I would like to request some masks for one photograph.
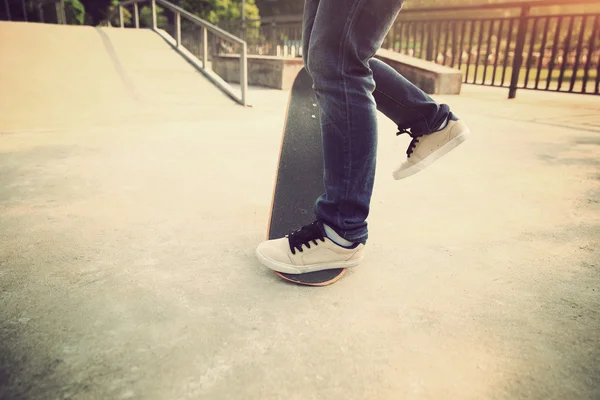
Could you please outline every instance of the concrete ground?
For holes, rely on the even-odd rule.
[[[506,100],[507,90],[465,86],[461,96],[440,97],[468,122],[474,134],[470,140],[426,171],[402,181],[393,181],[391,171],[404,154],[409,138],[395,136],[394,126],[381,116],[378,171],[370,218],[370,238],[366,261],[334,285],[324,288],[297,287],[280,280],[257,262],[253,250],[265,235],[287,92],[252,89],[252,108],[242,108],[223,95],[152,32],[0,23],[0,384],[1,399],[599,399],[600,393],[600,104],[598,97],[520,91],[516,100]]]

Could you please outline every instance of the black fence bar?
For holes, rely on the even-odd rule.
[[[529,50],[527,59],[526,68],[526,72],[524,84],[523,86],[526,87],[528,86],[529,79],[531,68],[531,63],[533,56],[537,31],[537,27],[539,18],[534,18],[533,26],[532,31],[530,38]]]
[[[424,59],[429,61],[433,61],[434,46],[435,34],[434,35],[435,21],[429,21],[426,25],[426,43],[422,44],[425,46],[425,55]]]
[[[404,33],[406,37],[402,42],[404,45],[404,53],[408,54],[410,51],[411,42],[412,38],[412,26],[416,23],[411,21],[409,22],[404,22]]]
[[[520,72],[522,66],[523,58],[522,56],[525,42],[526,30],[530,8],[526,6],[521,9],[521,13],[519,21],[516,45],[512,71],[512,74],[509,92],[509,98],[515,98],[516,94]]]
[[[420,33],[421,33],[420,40],[420,45],[419,54],[419,58],[423,58],[423,45],[425,42],[425,22],[421,22]]]
[[[582,93],[586,92],[589,76],[589,72],[591,68],[592,64],[591,65],[593,55],[595,48],[596,37],[598,34],[600,15],[596,15],[594,19],[594,23],[591,36],[589,40],[586,63],[584,69],[584,75],[582,85]],[[598,63],[600,66],[600,61]],[[596,92],[598,91],[596,88]]]
[[[479,32],[478,40],[477,53],[475,63],[475,68],[473,80],[472,84],[473,83],[477,83],[477,75],[479,68],[480,59],[482,42],[483,38],[484,25],[485,21],[483,20],[479,20],[479,27],[478,34]]]
[[[462,21],[461,25],[461,34],[458,58],[459,59],[459,63],[458,68],[460,70],[462,66],[462,59],[463,59],[462,55],[464,47],[464,43],[466,32],[467,21]]]
[[[496,23],[496,21],[494,20],[490,20],[488,34],[488,39],[486,47],[485,57],[484,64],[484,71],[483,75],[482,84],[485,84],[486,80],[489,61],[491,44],[493,29]]]
[[[578,37],[576,54],[575,56],[575,60],[572,72],[572,75],[569,88],[569,92],[573,92],[577,78],[578,70],[579,72],[580,58],[583,50],[583,46],[585,31],[587,24],[588,18],[585,16],[582,17],[580,33]]]
[[[535,89],[538,89],[540,80],[545,52],[547,41],[549,29],[550,21],[550,17],[545,17],[544,30],[543,36],[540,49],[540,56],[538,61],[536,77],[535,82]]]
[[[411,22],[409,22],[405,24],[406,40],[404,41],[405,45],[405,47],[404,52],[407,53],[409,52],[411,37]]]
[[[418,22],[415,22],[413,25],[413,41],[412,54],[413,56],[416,55],[417,39],[417,30]]]
[[[600,91],[600,53],[599,53],[597,61],[597,66],[596,77],[595,88],[594,93],[598,94]]]
[[[453,21],[452,26],[453,26],[452,33],[452,48],[451,55],[452,53],[451,62],[451,67],[455,67],[456,56],[459,47],[458,46],[457,37],[458,39],[458,34],[457,30],[458,26],[458,21]]]
[[[567,32],[567,36],[564,42],[563,56],[561,65],[559,78],[557,88],[556,90],[559,91],[561,89],[566,68],[572,34],[575,18],[575,17],[571,15],[569,25]]]
[[[555,62],[559,44],[560,32],[561,24],[562,26],[563,16],[559,16],[557,21],[557,25],[555,33],[554,42],[551,56],[548,68],[548,75],[546,83],[546,90],[549,90],[550,85],[553,71],[554,70]]]
[[[510,47],[512,42],[514,23],[515,19],[510,19],[508,32],[507,35],[507,41],[505,53],[504,57],[503,70],[502,75],[501,86],[504,86],[508,63],[508,60],[510,52]]]
[[[427,27],[427,39],[426,50],[427,54],[425,59],[429,61],[432,61],[433,53],[433,45],[432,40],[433,42],[433,27],[432,29],[433,24],[428,22]]]
[[[500,22],[499,27],[495,52],[494,57],[494,64],[492,80],[491,82],[491,86],[495,86],[495,82],[498,64],[499,58],[501,39],[504,26],[504,20],[503,18]]]
[[[464,82],[468,83],[469,71],[471,63],[471,50],[473,45],[473,41],[474,31],[475,20],[471,20],[470,22],[471,22],[469,33],[470,38],[469,41],[469,45],[467,49],[468,56],[467,59],[467,64],[465,78]]]
[[[446,21],[446,29],[444,30],[445,34],[445,41],[443,53],[443,59],[442,64],[446,66],[448,51],[448,49],[450,34],[449,35],[450,30],[450,21]]]

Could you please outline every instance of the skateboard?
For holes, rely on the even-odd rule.
[[[271,212],[267,236],[268,240],[283,237],[290,232],[314,221],[313,207],[316,199],[324,193],[322,140],[319,110],[312,86],[312,78],[303,67],[296,77],[292,86],[287,108],[272,202]],[[302,285],[315,286],[323,286],[331,284],[340,279],[346,271],[345,267],[300,274],[291,274],[274,271],[277,275],[287,281]]]

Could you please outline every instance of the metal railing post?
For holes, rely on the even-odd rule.
[[[202,39],[203,45],[202,55],[203,53],[202,60],[202,66],[205,70],[207,68],[208,54],[208,46],[207,33],[207,29],[206,27],[202,27],[202,34],[203,38]]]
[[[247,88],[248,84],[247,79],[247,45],[245,42],[241,44],[240,65],[240,75],[241,97],[241,102],[243,106],[247,106]]]
[[[28,17],[27,12],[25,0],[22,0],[22,12],[23,10],[24,19],[27,23],[28,20]]]
[[[11,21],[11,17],[10,6],[8,2],[8,0],[5,0],[4,3],[5,3],[5,7],[8,21]]]
[[[62,17],[60,1],[56,1],[54,9],[55,8],[57,23],[59,24],[63,24]]]
[[[67,24],[66,13],[65,3],[64,0],[60,0],[60,6],[61,12],[62,24]]]
[[[139,29],[139,13],[138,4],[136,1],[134,4],[134,11],[135,25],[136,29]]]
[[[181,45],[181,17],[180,13],[177,12],[176,15],[176,39],[177,47],[180,47]]]
[[[155,30],[157,29],[157,24],[156,5],[156,1],[154,0],[151,1],[152,15],[152,20],[153,22],[152,29]]]
[[[119,9],[119,22],[120,28],[124,28],[124,22],[123,11],[123,7],[120,3],[118,7]]]
[[[515,51],[515,55],[513,60],[511,81],[509,91],[509,99],[514,99],[516,95],[520,71],[523,61],[523,53],[525,41],[527,33],[527,23],[530,10],[530,6],[526,5],[521,8],[520,20],[517,33],[517,39]]]
[[[431,61],[433,60],[433,34],[432,25],[434,25],[430,22],[429,24],[428,22],[428,32],[426,50],[426,60]]]

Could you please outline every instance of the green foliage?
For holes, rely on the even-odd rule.
[[[113,15],[110,19],[110,24],[113,26],[120,26],[119,19],[119,13],[118,8],[119,0],[111,0],[111,4],[108,8],[107,15]],[[123,9],[123,17],[125,25],[130,25],[132,20],[132,15],[130,11],[125,7]]]
[[[78,0],[65,0],[65,11],[67,20],[69,24],[75,24],[80,25],[84,24],[85,18],[85,8],[83,4]]]
[[[214,24],[224,21],[230,21],[241,20],[241,12],[242,0],[169,0],[189,12]],[[93,24],[97,24],[109,17],[113,13],[114,18],[111,18],[111,24],[118,25],[118,0],[65,0],[74,4],[74,10],[80,10],[75,4],[81,5],[81,9],[85,10],[82,15],[77,14],[77,20],[82,22],[86,21]],[[257,20],[260,18],[259,13],[259,9],[256,4],[256,0],[246,0],[245,5],[245,18],[248,20]],[[140,23],[144,26],[152,26],[152,21],[151,6],[147,3],[140,3]],[[159,25],[164,26],[169,24],[168,18],[164,12],[165,10],[157,5],[157,21]],[[131,23],[133,6],[124,8],[124,17],[126,26]],[[89,15],[85,18],[85,11],[87,11]]]
[[[152,27],[152,10],[151,6],[143,6],[140,10],[140,26],[144,27],[144,26],[148,27]],[[157,27],[163,27],[163,28],[169,24],[167,16],[165,16],[163,8],[157,5],[156,6]]]
[[[25,0],[25,5],[27,12],[29,21],[40,21],[40,10],[45,14],[44,18],[46,22],[50,19],[56,18],[56,3],[45,0]],[[67,23],[73,25],[82,25],[86,23],[87,10],[82,1],[78,0],[64,0],[65,14]]]
[[[226,21],[241,20],[241,14],[242,0],[204,0],[200,1],[196,0],[180,0],[178,3],[179,6],[201,18],[215,24],[222,21]],[[251,20],[259,19],[259,10],[254,0],[246,0],[245,5],[245,18]]]
[[[241,0],[182,0],[173,2],[183,9],[193,14],[214,24],[224,21],[237,21],[241,20]],[[246,0],[245,5],[245,17],[249,20],[259,20],[259,11],[254,0]],[[140,24],[143,26],[152,26],[152,20],[151,5],[145,5],[140,8]],[[157,23],[159,26],[166,27],[171,23],[163,8],[157,5]],[[118,5],[118,0],[111,0],[112,4],[109,8],[109,12]],[[130,22],[131,14],[127,10],[125,20],[127,25]],[[117,15],[117,24],[118,22],[118,13]]]

